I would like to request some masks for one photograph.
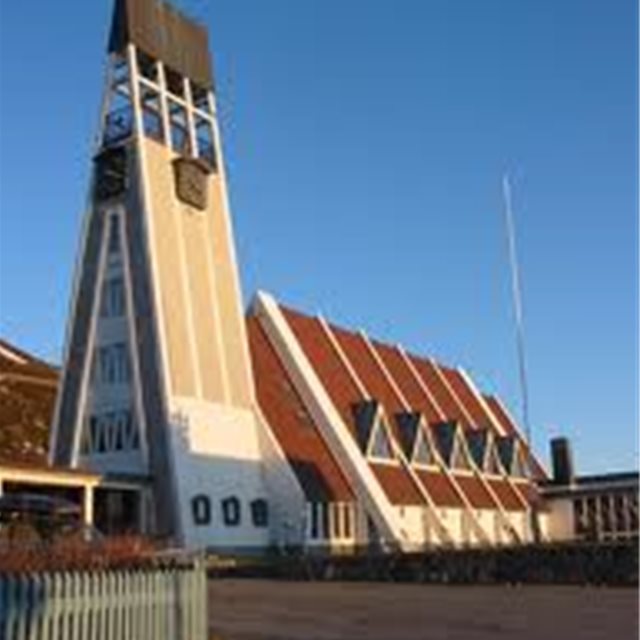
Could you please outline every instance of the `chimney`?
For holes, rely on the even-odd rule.
[[[565,437],[560,437],[550,440],[553,476],[553,483],[561,485],[568,485],[573,483],[575,478],[572,451],[569,439]]]

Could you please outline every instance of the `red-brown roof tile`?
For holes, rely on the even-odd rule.
[[[431,471],[416,468],[415,472],[437,507],[461,508],[465,505],[453,486],[450,479],[442,471]]]
[[[443,381],[439,374],[438,365],[427,359],[411,356],[411,360],[427,387],[446,416],[446,420],[454,420],[460,422],[465,429],[471,427],[470,423],[460,405],[459,401]]]
[[[521,511],[526,509],[519,496],[515,492],[506,480],[500,480],[488,479],[488,481],[501,503],[504,509],[508,511]]]
[[[514,434],[518,432],[510,417],[505,412],[499,402],[492,396],[485,395],[484,398],[506,435]]]
[[[289,325],[317,375],[345,423],[355,437],[355,427],[353,421],[352,405],[364,399],[340,359],[334,348],[325,334],[318,320],[286,308],[280,307]]]
[[[489,492],[478,477],[458,474],[453,476],[474,509],[496,509],[496,504]]]
[[[371,463],[370,466],[390,501],[396,505],[425,505],[425,500],[422,496],[405,469],[399,465]]]
[[[541,495],[536,485],[528,481],[518,480],[514,480],[514,487],[527,502],[532,505],[537,505],[542,502]]]
[[[255,375],[258,401],[271,428],[293,469],[309,501],[349,501],[353,499],[353,494],[345,477],[340,469],[299,396],[261,326],[256,318],[247,318],[249,341]]]
[[[496,430],[487,412],[475,395],[464,378],[457,370],[441,366],[440,370],[446,378],[453,391],[458,399],[464,406],[474,423],[473,427],[488,428],[495,432]]]
[[[411,410],[423,413],[428,422],[436,422],[442,419],[438,409],[421,386],[400,352],[397,348],[372,340],[371,343],[382,360],[387,370],[400,389]]]
[[[369,349],[364,339],[361,335],[337,327],[331,326],[332,331],[345,355],[348,359],[358,378],[365,388],[371,398],[379,401],[384,407],[389,417],[396,413],[406,410],[401,400],[387,380],[382,370]]]

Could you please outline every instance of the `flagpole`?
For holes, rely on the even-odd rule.
[[[529,404],[526,363],[525,359],[524,332],[520,277],[516,248],[515,229],[513,217],[511,189],[508,175],[504,174],[502,181],[505,219],[508,241],[513,303],[516,327],[516,336],[519,376],[521,392],[522,418],[525,429],[526,439],[530,447],[532,447],[529,414]]]

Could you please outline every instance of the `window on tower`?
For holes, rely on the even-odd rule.
[[[108,318],[122,317],[125,312],[125,296],[124,281],[121,276],[115,276],[104,281],[102,292],[101,307],[101,317]]]
[[[209,94],[209,90],[205,87],[198,84],[190,80],[191,93],[193,106],[197,109],[210,114]]]
[[[183,106],[173,100],[169,100],[169,111],[171,146],[175,152],[188,157],[191,153],[191,149],[187,111]]]
[[[206,119],[196,115],[195,122],[196,134],[198,149],[198,157],[205,161],[214,172],[217,166],[215,151],[213,131],[211,123]]]
[[[169,67],[165,65],[165,78],[167,90],[174,95],[179,97],[184,98],[185,89],[184,84],[184,79],[182,75]]]
[[[139,439],[131,410],[127,408],[117,409],[118,410],[103,411],[93,414],[88,417],[83,444],[83,454],[96,454],[135,450],[139,448]],[[132,437],[135,431],[136,437]]]
[[[124,384],[130,381],[130,367],[128,351],[125,343],[116,343],[99,347],[97,351],[97,381],[103,384]]]
[[[157,62],[149,55],[137,48],[136,55],[139,75],[153,82],[157,82],[158,78],[158,71]]]
[[[110,97],[108,110],[105,119],[103,131],[103,146],[109,146],[114,145],[126,139],[132,134],[133,128],[133,113],[132,104],[128,94],[128,81],[126,80],[121,84],[115,84]]]
[[[118,215],[112,214],[109,219],[108,254],[113,255],[120,253],[120,227]]]
[[[159,92],[144,85],[140,85],[140,94],[144,131],[145,135],[160,142],[164,142],[164,134],[162,120],[162,112]]]

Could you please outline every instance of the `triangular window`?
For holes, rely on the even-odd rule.
[[[418,430],[417,441],[414,449],[412,463],[420,465],[431,465],[435,464],[435,458],[431,447],[426,436],[422,430]]]
[[[471,464],[468,456],[461,442],[460,441],[456,441],[453,452],[452,457],[451,467],[455,469],[462,470],[471,470]]]
[[[525,461],[524,457],[521,451],[518,451],[514,457],[511,474],[515,477],[522,478],[527,477],[527,465]]]
[[[487,456],[488,434],[484,429],[483,431],[466,432],[466,441],[468,450],[475,464],[479,469],[484,470]]]
[[[452,466],[452,457],[455,446],[455,442],[457,426],[455,422],[449,422],[445,423],[439,423],[434,425],[433,432],[436,444],[438,447],[440,455],[447,467]]]
[[[384,422],[378,421],[375,428],[372,441],[370,447],[369,455],[373,458],[386,459],[393,459],[393,452],[390,440]]]
[[[495,448],[491,445],[489,452],[487,463],[487,473],[493,475],[501,475],[502,471]]]

